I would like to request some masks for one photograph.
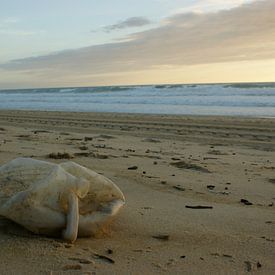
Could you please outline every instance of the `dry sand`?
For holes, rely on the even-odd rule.
[[[157,116],[87,113],[0,111],[0,164],[21,156],[56,162],[63,161],[48,158],[49,153],[68,153],[75,162],[88,167],[110,178],[119,186],[126,196],[127,204],[117,217],[111,226],[95,238],[85,239],[78,239],[74,245],[68,245],[61,240],[37,236],[4,219],[0,218],[0,274],[247,274],[275,274],[275,119],[168,116]],[[212,206],[210,209],[192,209],[185,206]],[[248,200],[252,205],[241,203],[241,199]],[[128,170],[133,166],[137,166],[135,170]]]

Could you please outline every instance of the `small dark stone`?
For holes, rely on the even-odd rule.
[[[207,185],[207,188],[211,190],[213,190],[215,187],[215,185]]]
[[[240,202],[241,203],[242,203],[246,205],[252,205],[254,204],[249,201],[245,199],[241,199]]]
[[[261,268],[262,266],[262,265],[258,260],[257,264],[257,268]]]
[[[113,250],[112,249],[108,249],[107,252],[109,255],[112,254],[113,254]]]
[[[136,166],[132,166],[127,168],[129,169],[127,170],[137,170],[139,168]]]

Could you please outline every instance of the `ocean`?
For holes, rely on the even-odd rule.
[[[275,83],[245,83],[241,84],[219,84],[187,85],[162,85],[128,86],[90,87],[68,88],[19,89],[9,90],[0,90],[0,109],[27,110],[64,111],[91,112],[112,112],[127,113],[160,114],[209,115],[242,116],[265,117],[275,117]]]

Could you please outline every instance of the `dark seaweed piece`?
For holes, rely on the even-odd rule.
[[[169,164],[178,168],[188,169],[197,171],[207,173],[211,173],[208,169],[198,165],[190,163],[188,163],[184,161],[180,161],[176,162],[173,162]]]
[[[94,255],[96,258],[104,260],[109,263],[113,264],[116,262],[114,260],[109,257],[95,253],[94,254]]]
[[[198,205],[194,206],[186,205],[185,208],[196,209],[213,209],[213,206],[206,206]]]
[[[167,241],[169,240],[170,236],[167,234],[160,234],[156,235],[151,236],[156,239]]]
[[[181,191],[185,191],[185,188],[182,187],[178,185],[172,187],[175,189]]]

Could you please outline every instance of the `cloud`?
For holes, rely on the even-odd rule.
[[[123,21],[121,21],[115,24],[106,26],[104,27],[104,31],[109,32],[116,30],[119,30],[127,28],[140,27],[151,24],[150,20],[145,17],[131,17]]]
[[[228,10],[201,14],[193,13],[177,14],[166,19],[166,23],[156,28],[145,31],[135,33],[129,36],[127,41],[107,44],[60,52],[49,55],[28,58],[9,62],[0,66],[4,71],[33,71],[39,74],[39,79],[59,79],[63,81],[72,77],[94,79],[98,76],[102,79],[104,75],[108,76],[120,72],[134,72],[167,68],[177,68],[181,66],[192,66],[202,64],[208,64],[232,62],[244,62],[254,60],[262,60],[275,59],[275,1],[271,0],[258,1]]]
[[[241,6],[241,5],[255,1],[256,0],[198,0],[194,3],[190,4],[190,5],[179,10],[177,10],[177,13],[181,12],[181,13],[185,12],[204,13],[228,9],[231,9],[235,7]]]

